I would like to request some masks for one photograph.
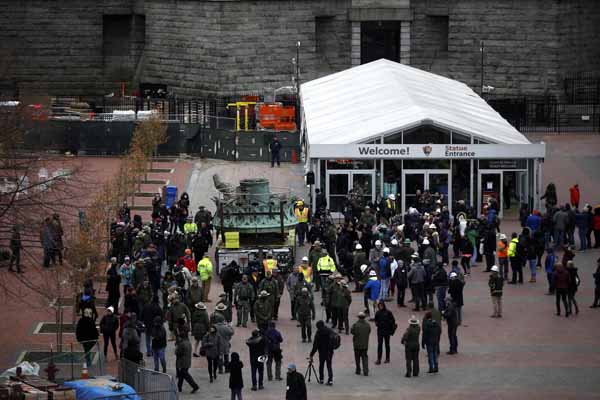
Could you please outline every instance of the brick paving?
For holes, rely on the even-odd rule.
[[[392,363],[384,366],[373,366],[376,349],[376,336],[373,331],[369,353],[371,369],[369,378],[355,376],[351,337],[342,335],[342,346],[334,358],[334,387],[320,386],[314,381],[309,384],[309,399],[337,399],[372,398],[383,399],[436,398],[451,399],[466,398],[531,399],[600,398],[600,383],[597,378],[600,367],[600,310],[588,309],[593,293],[591,275],[600,252],[595,250],[577,254],[576,261],[582,281],[578,296],[581,314],[568,319],[554,315],[554,297],[543,295],[547,288],[544,279],[539,279],[537,284],[508,285],[504,292],[504,319],[490,319],[491,307],[487,289],[487,274],[480,272],[481,267],[475,268],[465,288],[464,326],[459,328],[459,354],[451,357],[443,353],[440,359],[440,373],[433,377],[425,373],[415,379],[404,379],[404,358],[400,338],[412,311],[391,307],[399,325],[398,333],[392,339]],[[569,186],[576,180],[581,185],[583,202],[598,202],[593,193],[600,193],[600,180],[595,175],[600,163],[600,137],[585,136],[580,143],[561,137],[545,137],[549,150],[544,169],[544,182],[556,182],[561,202],[567,199]],[[223,179],[235,184],[240,177],[267,176],[277,186],[286,187],[295,192],[304,190],[300,165],[272,169],[265,163],[231,163],[201,160],[192,172],[193,162],[183,161],[187,167],[175,168],[173,180],[181,190],[188,181],[193,211],[200,204],[212,205],[210,198],[214,193],[211,173],[218,171]],[[10,366],[27,343],[52,343],[53,335],[30,335],[38,321],[53,321],[53,311],[39,303],[39,299],[22,291],[25,300],[31,304],[23,317],[23,304],[9,299],[2,308],[2,320],[10,323],[10,329],[0,329],[0,342],[4,346],[0,356],[0,365]],[[282,300],[279,326],[284,336],[284,366],[294,361],[302,373],[305,369],[310,345],[301,343],[299,330],[289,318],[289,299],[286,292]],[[252,329],[236,328],[232,350],[240,352],[244,364],[245,399],[280,399],[284,397],[285,386],[284,382],[266,382],[266,390],[251,393],[248,354],[244,342]],[[202,388],[196,396],[184,394],[182,398],[229,399],[227,376],[220,376],[216,383],[209,384],[205,359],[194,359],[192,373]],[[100,177],[109,175],[115,168],[112,159],[93,159]],[[354,294],[351,309],[351,324],[362,307],[362,296]],[[173,374],[175,359],[171,343],[168,352],[169,372]],[[27,273],[37,279],[43,275],[39,268],[30,266]],[[505,221],[502,228],[507,232],[517,228],[515,221]],[[219,282],[213,282],[212,297],[220,291]],[[444,331],[442,338],[442,351],[447,350],[448,342]],[[421,352],[421,368],[426,370],[426,354]],[[116,365],[110,358],[109,370],[114,371]],[[318,307],[316,316],[321,317],[322,311]]]

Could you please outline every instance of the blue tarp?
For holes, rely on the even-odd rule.
[[[65,382],[64,386],[70,387],[76,391],[76,396],[77,400],[93,400],[110,396],[122,395],[121,399],[136,400],[141,400],[141,397],[137,395],[135,390],[126,384],[122,384],[122,389],[114,391],[111,387],[117,383],[107,379],[90,379]]]

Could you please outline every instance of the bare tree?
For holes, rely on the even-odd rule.
[[[54,308],[57,327],[56,345],[61,351],[64,319],[63,311],[64,299],[71,298],[76,303],[85,281],[96,280],[105,273],[107,249],[104,245],[110,238],[110,226],[118,212],[121,202],[134,194],[149,165],[154,149],[166,139],[166,125],[160,121],[152,120],[139,123],[133,135],[129,153],[121,159],[118,172],[106,182],[98,184],[77,158],[54,155],[46,153],[30,153],[24,147],[24,133],[20,127],[22,118],[28,117],[25,109],[0,110],[0,221],[4,222],[0,227],[0,244],[7,243],[12,226],[20,226],[23,244],[22,262],[29,269],[39,267],[42,250],[39,233],[44,219],[56,213],[63,222],[64,242],[55,250],[64,252],[64,261],[48,269],[42,268],[39,274],[20,274],[0,275],[0,295],[20,301],[28,307],[43,309]],[[73,324],[76,318],[74,310]]]

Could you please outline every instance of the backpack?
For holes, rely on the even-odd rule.
[[[181,268],[175,275],[175,279],[177,283],[177,284],[180,288],[184,288],[185,286],[185,277],[183,272]]]
[[[334,350],[336,350],[340,348],[341,344],[341,338],[339,334],[332,330],[331,329],[329,338],[330,340],[330,347]]]

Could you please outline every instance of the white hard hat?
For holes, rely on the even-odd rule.
[[[361,244],[359,242],[357,245],[356,243],[355,249],[358,250],[362,250],[363,248]]]
[[[386,247],[383,249],[383,253],[390,253],[390,249],[387,247]]]
[[[388,197],[390,200],[394,201],[396,198],[394,194],[389,194]]]
[[[381,247],[382,243],[381,240],[376,240],[375,242],[375,246],[377,247]]]
[[[499,272],[499,267],[495,265],[494,264],[491,268],[491,271],[495,272]]]
[[[304,256],[303,258],[302,256],[302,261],[304,262],[308,262],[309,261],[308,257]]]
[[[428,239],[426,238],[425,238],[422,243],[424,245],[429,245],[430,243]]]
[[[398,245],[398,241],[396,239],[392,239],[391,243],[393,246],[397,246]]]
[[[450,278],[455,278],[459,275],[455,272],[452,272],[450,275]]]
[[[372,277],[376,277],[377,273],[373,270],[369,272],[369,276]]]
[[[360,266],[361,273],[364,273],[368,267],[366,264],[364,264]]]

